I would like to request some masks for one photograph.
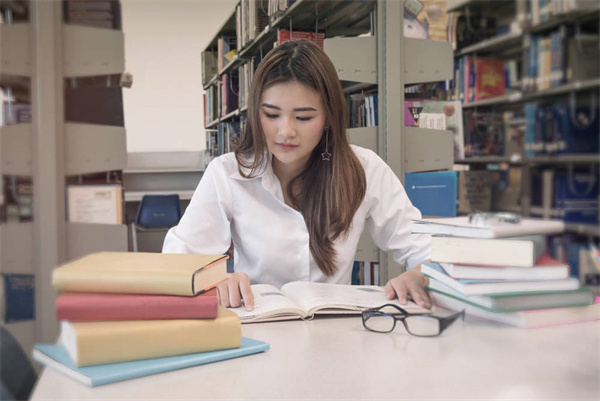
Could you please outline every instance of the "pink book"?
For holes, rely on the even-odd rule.
[[[66,292],[59,295],[56,301],[56,312],[57,320],[82,321],[127,320],[195,319],[200,318],[216,318],[218,301],[217,296],[217,290],[215,288],[192,297],[184,296],[95,293],[73,292]]]

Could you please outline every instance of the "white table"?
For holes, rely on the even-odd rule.
[[[270,342],[271,349],[265,353],[93,388],[89,388],[50,369],[44,369],[31,399],[89,400],[110,399],[407,399],[557,400],[600,399],[600,321],[533,330],[525,330],[467,318],[464,323],[460,321],[437,338],[419,338],[410,336],[400,326],[391,334],[372,333],[363,329],[360,317],[338,318],[318,318],[312,321],[288,321],[243,325],[243,336]]]

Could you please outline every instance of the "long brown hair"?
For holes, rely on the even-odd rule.
[[[325,275],[332,276],[338,269],[333,241],[347,233],[351,226],[354,215],[364,198],[366,187],[366,178],[363,168],[350,146],[346,134],[346,108],[344,94],[334,66],[325,53],[315,44],[306,40],[288,41],[270,51],[258,66],[251,84],[247,115],[248,121],[240,143],[235,153],[240,173],[247,178],[254,177],[266,166],[267,146],[260,122],[260,103],[264,89],[274,84],[288,82],[297,82],[319,92],[326,110],[326,129],[305,167],[288,185],[287,194],[294,207],[302,213],[308,229],[310,250],[315,261]],[[326,149],[326,134],[328,143],[327,150],[332,155],[330,160],[323,160],[321,155]],[[249,173],[245,173],[241,168],[250,169]]]

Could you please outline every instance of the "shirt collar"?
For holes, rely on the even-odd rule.
[[[251,178],[244,177],[237,168],[230,174],[230,178],[241,181],[251,181],[260,179],[263,187],[277,199],[283,202],[283,195],[280,182],[273,170],[272,163],[272,153],[265,149],[265,165],[260,167],[256,176]],[[250,174],[250,169],[248,168],[241,167],[241,170],[246,174]],[[254,155],[247,159],[249,163],[254,160]]]

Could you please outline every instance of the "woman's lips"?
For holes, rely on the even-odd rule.
[[[287,150],[285,151],[291,150],[297,147],[298,145],[289,144],[285,143],[277,143],[277,145],[283,150]]]

